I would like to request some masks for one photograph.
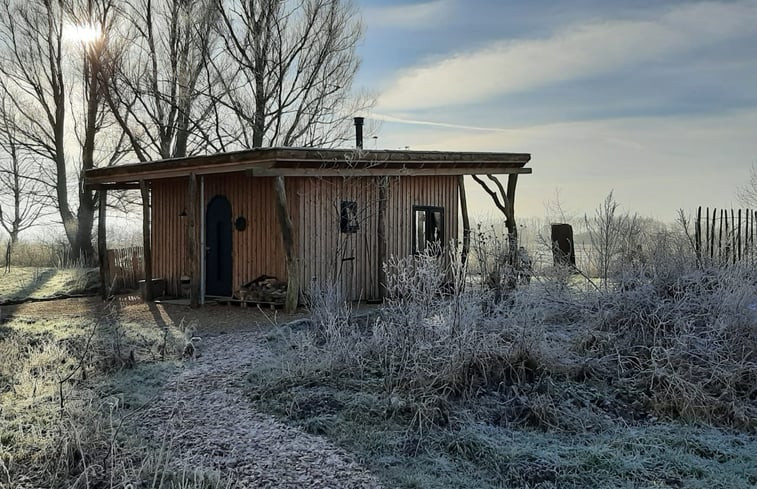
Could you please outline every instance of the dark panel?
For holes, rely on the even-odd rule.
[[[231,206],[227,198],[222,195],[215,195],[208,205],[206,217],[206,294],[212,296],[231,296],[232,288],[232,227]]]

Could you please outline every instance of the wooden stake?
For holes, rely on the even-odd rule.
[[[707,207],[705,214],[705,233],[704,254],[706,258],[710,252],[709,246],[710,242],[710,216],[709,207]]]
[[[712,215],[712,223],[710,237],[710,259],[714,261],[715,238],[715,229],[717,213],[717,209],[714,207]]]
[[[700,205],[697,210],[697,214],[695,228],[695,245],[696,251],[697,261],[701,266],[701,257],[702,253],[701,244],[701,238],[702,236],[701,229],[702,209]]]
[[[734,212],[733,208],[731,208],[731,241],[732,259],[732,263],[736,263],[737,254],[736,243],[736,226]]]
[[[723,251],[722,240],[723,236],[724,216],[724,211],[722,208],[720,211],[720,220],[718,230],[718,254],[719,260],[722,264],[723,258]],[[726,259],[727,262],[727,256]],[[727,221],[726,224],[727,226]]]
[[[742,227],[742,219],[741,221],[742,213],[742,209],[738,209],[738,217],[737,238],[738,260],[741,261],[742,257],[742,235],[741,231]]]

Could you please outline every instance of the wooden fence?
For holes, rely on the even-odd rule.
[[[757,261],[757,246],[755,242],[757,211],[748,209],[712,209],[708,207],[704,209],[700,206],[697,211],[694,226],[694,243],[698,260],[722,265],[733,264],[745,260],[754,265]]]
[[[110,274],[108,282],[114,287],[114,290],[127,289],[136,289],[138,286],[138,281],[144,279],[143,255],[143,248],[138,246],[123,248],[107,250]]]

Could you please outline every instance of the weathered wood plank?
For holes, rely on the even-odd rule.
[[[285,170],[308,171],[325,176],[327,171],[336,171],[347,176],[358,176],[361,170],[365,176],[375,175],[374,171],[384,171],[390,174],[414,174],[456,171],[468,174],[505,173],[524,166],[530,159],[530,154],[518,153],[440,152],[379,150],[368,151],[340,150],[276,148],[267,148],[228,153],[123,165],[89,170],[84,175],[88,185],[123,182],[134,182],[146,178],[154,179],[186,176],[190,171],[198,174],[225,173],[249,170]],[[294,176],[293,174],[275,173],[284,176]]]

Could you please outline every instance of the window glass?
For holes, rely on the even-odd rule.
[[[442,247],[444,240],[444,209],[440,207],[428,206],[413,206],[413,253],[420,253],[426,251],[433,242]]]

